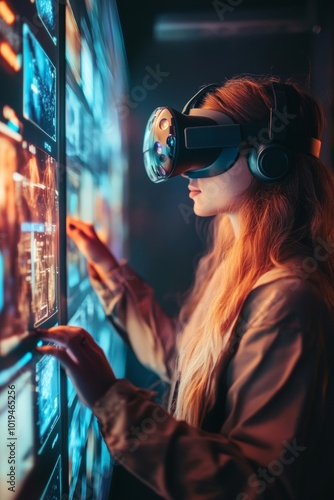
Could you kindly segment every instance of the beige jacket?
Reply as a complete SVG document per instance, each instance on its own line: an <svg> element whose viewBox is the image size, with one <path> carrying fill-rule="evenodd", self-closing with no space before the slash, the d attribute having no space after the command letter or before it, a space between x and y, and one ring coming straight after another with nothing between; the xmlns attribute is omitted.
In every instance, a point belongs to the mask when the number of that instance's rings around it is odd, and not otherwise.
<svg viewBox="0 0 334 500"><path fill-rule="evenodd" d="M137 388L125 379L117 380L95 406L94 411L99 420L101 430L110 451L121 464L157 494L157 498L191 500L308 499L331 499L330 473L333 469L333 429L334 415L333 368L334 364L333 323L318 288L308 280L299 278L292 271L272 270L261 277L247 297L217 364L214 389L211 395L213 405L200 430L178 420L152 400L154 393ZM164 380L172 380L174 365L177 321L167 316L156 302L151 287L140 278L125 263L102 280L92 275L92 281L109 317L144 365L152 369Z"/></svg>

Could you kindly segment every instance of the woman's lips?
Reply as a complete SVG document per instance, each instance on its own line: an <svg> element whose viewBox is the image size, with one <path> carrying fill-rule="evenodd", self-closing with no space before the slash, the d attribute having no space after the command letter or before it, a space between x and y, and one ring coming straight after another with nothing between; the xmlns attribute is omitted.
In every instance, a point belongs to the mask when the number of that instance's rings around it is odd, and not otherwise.
<svg viewBox="0 0 334 500"><path fill-rule="evenodd" d="M199 194L202 191L198 190L191 189L189 195L190 198L192 198Z"/></svg>

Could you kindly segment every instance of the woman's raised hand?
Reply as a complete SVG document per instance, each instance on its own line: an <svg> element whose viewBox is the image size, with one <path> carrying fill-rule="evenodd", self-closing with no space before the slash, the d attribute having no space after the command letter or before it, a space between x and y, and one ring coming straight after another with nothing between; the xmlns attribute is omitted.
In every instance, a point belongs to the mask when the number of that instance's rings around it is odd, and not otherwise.
<svg viewBox="0 0 334 500"><path fill-rule="evenodd" d="M35 348L42 354L48 354L52 355L60 361L71 380L79 396L83 403L92 408L95 402L103 396L116 379L112 369L104 353L89 333L84 329L77 327L64 325L45 329L37 329L37 333L38 337L46 341L52 342L56 345L47 345Z"/></svg>
<svg viewBox="0 0 334 500"><path fill-rule="evenodd" d="M118 262L104 243L99 238L94 228L93 224L81 221L81 220L68 216L67 219L67 233L90 264L100 273L106 273L118 266Z"/></svg>

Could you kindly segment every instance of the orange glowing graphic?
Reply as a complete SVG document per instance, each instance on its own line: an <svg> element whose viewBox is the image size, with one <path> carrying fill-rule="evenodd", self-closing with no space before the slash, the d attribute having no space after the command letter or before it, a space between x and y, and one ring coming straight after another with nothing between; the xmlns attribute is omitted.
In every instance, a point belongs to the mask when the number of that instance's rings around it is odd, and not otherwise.
<svg viewBox="0 0 334 500"><path fill-rule="evenodd" d="M19 71L21 66L20 62L17 56L11 47L7 42L1 42L0 45L0 54L3 58L9 65L15 71Z"/></svg>
<svg viewBox="0 0 334 500"><path fill-rule="evenodd" d="M6 105L3 108L3 117L14 125L15 125L18 130L21 128L22 124L19 119L15 112L10 106ZM1 131L1 126L0 129Z"/></svg>
<svg viewBox="0 0 334 500"><path fill-rule="evenodd" d="M28 334L30 328L35 327L57 311L56 281L57 277L57 239L58 197L55 174L56 162L51 157L31 144L17 139L20 135L3 126L0 130L0 156L1 160L0 179L0 255L3 262L2 304L0 308L0 353L4 354L24 336Z"/></svg>
<svg viewBox="0 0 334 500"><path fill-rule="evenodd" d="M9 25L13 24L15 20L15 16L11 9L9 8L8 4L4 1L0 1L0 17Z"/></svg>

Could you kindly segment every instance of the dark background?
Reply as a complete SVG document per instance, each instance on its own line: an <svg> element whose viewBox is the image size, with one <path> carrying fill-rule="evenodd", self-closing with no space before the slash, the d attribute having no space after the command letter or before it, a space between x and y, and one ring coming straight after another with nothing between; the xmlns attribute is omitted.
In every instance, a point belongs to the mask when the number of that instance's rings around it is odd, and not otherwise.
<svg viewBox="0 0 334 500"><path fill-rule="evenodd" d="M124 112L129 115L130 183L128 196L130 232L128 255L129 262L155 289L157 298L171 314L177 311L178 292L186 290L191 283L195 261L203 248L202 241L197 235L195 219L203 225L208 221L197 218L192 212L193 202L188 198L187 181L179 176L161 184L154 184L146 176L141 153L144 128L150 113L161 104L180 109L202 83L219 82L238 74L247 73L256 75L273 74L285 79L291 77L308 88L324 104L328 122L322 150L322 158L331 166L333 158L333 60L333 3L329 1L301 0L276 0L272 1L254 0L196 1L176 0L161 2L154 0L143 2L132 0L118 0L118 6L129 69L129 99ZM154 90L142 89L149 68L156 69L157 65L164 74Z"/></svg>

